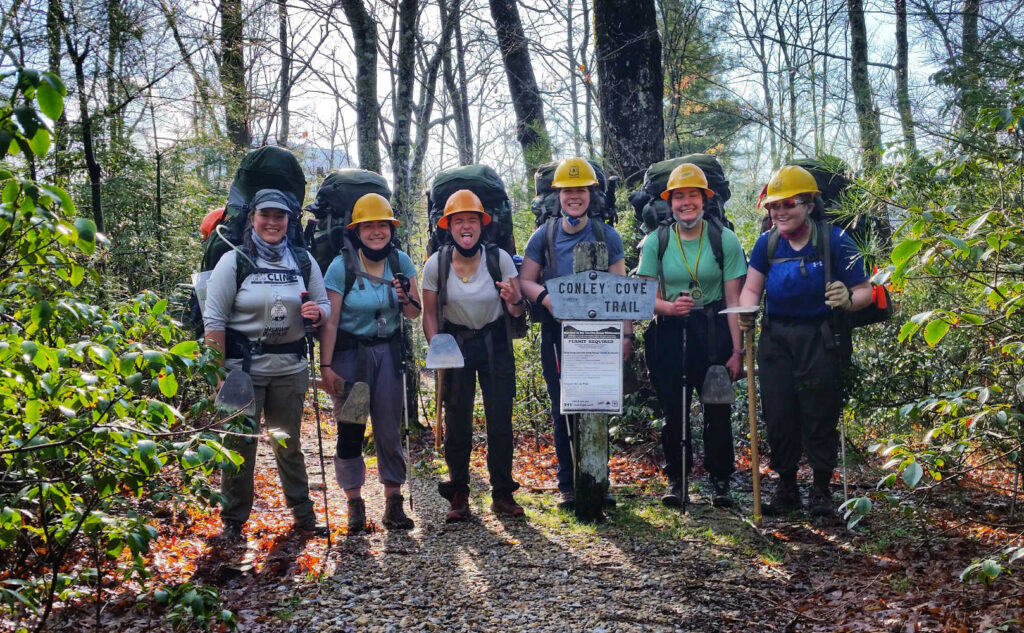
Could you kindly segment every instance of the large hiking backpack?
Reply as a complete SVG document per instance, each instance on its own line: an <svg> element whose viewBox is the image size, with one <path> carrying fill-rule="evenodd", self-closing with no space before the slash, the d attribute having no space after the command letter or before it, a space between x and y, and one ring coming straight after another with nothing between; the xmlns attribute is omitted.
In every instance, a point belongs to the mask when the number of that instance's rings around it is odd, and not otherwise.
<svg viewBox="0 0 1024 633"><path fill-rule="evenodd" d="M716 222L721 226L733 229L734 225L725 214L724 205L731 197L731 190L721 165L715 157L707 154L693 154L662 161L650 165L645 173L642 188L630 194L629 200L634 212L634 216L644 232L649 233L671 218L669 202L660 197L665 190L670 174L681 163L692 163L701 168L707 178L709 187L716 195L705 201L704 214L706 219Z"/></svg>
<svg viewBox="0 0 1024 633"><path fill-rule="evenodd" d="M332 171L326 176L318 189L313 203L305 208L315 216L306 224L305 235L310 250L324 274L333 259L348 246L349 231L347 227L351 220L353 208L356 201L364 195L371 193L377 193L390 201L391 193L386 180L381 175L371 171L355 168ZM346 265L351 258L345 257Z"/></svg>
<svg viewBox="0 0 1024 633"><path fill-rule="evenodd" d="M513 231L512 208L503 181L492 167L477 164L457 167L443 170L436 175L431 188L427 191L428 213L428 256L439 250L439 279L446 279L451 260L451 250L454 246L449 231L438 229L437 222L442 217L445 204L451 195L460 189L469 189L480 198L485 210L491 217L491 222L483 228L480 240L483 244L499 247L515 258L516 248ZM502 301L502 305L510 346L512 338L523 338L529 330L525 312L519 317L511 317ZM486 265L493 281L502 281L495 248L488 248ZM438 308L440 324L440 314L446 299L446 293L439 293Z"/></svg>
<svg viewBox="0 0 1024 633"><path fill-rule="evenodd" d="M535 182L535 196L531 202L531 209L535 217L535 226L540 227L548 219L561 217L558 190L552 187L554 173L561 161L553 161L539 166L534 178ZM598 162L587 160L594 170L598 180L598 185L591 188L591 198L588 212L589 216L601 220L605 223L613 225L617 222L617 211L615 205L615 198L618 180L616 176L608 178Z"/></svg>
<svg viewBox="0 0 1024 633"><path fill-rule="evenodd" d="M469 189L480 198L484 208L491 217L491 223L482 229L481 242L485 244L493 244L505 250L511 255L515 254L516 248L513 230L512 209L504 183L495 170L489 166L477 164L457 167L443 170L436 175L431 188L427 191L428 213L428 237L427 251L428 255L438 250L442 245L451 243L450 233L438 229L437 222L442 217L445 204L453 193L461 189Z"/></svg>
<svg viewBox="0 0 1024 633"><path fill-rule="evenodd" d="M204 242L200 273L211 272L222 256L235 246L241 247L243 235L249 224L249 202L260 189L277 189L294 198L295 207L299 207L305 195L305 177L297 158L289 150L275 146L266 146L251 151L242 159L229 190L228 201L220 218L213 227L208 239ZM305 244L301 227L300 213L289 218L289 224L286 232L294 259L300 267L300 273L307 286L311 272L311 264L304 252ZM189 319L197 337L201 336L204 329L199 300L194 289L190 301ZM237 287L241 287L244 279L255 270L247 259L239 258L236 273Z"/></svg>
<svg viewBox="0 0 1024 633"><path fill-rule="evenodd" d="M342 254L346 273L343 294L347 294L358 279L362 287L362 279L368 275L356 265L358 255L356 242L347 227L351 222L354 205L363 196L370 193L377 193L390 201L391 193L386 180L378 173L362 169L350 168L330 172L321 183L313 203L305 208L315 216L307 222L305 233L310 250L322 273L326 275L327 269L338 254ZM388 254L387 261L393 275L401 271L396 240L393 236L393 247Z"/></svg>

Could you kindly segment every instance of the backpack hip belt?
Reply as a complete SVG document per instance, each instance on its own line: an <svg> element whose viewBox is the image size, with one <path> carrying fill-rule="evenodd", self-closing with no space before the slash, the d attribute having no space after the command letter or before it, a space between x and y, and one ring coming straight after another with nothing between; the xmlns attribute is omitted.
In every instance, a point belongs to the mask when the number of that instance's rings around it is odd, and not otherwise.
<svg viewBox="0 0 1024 633"><path fill-rule="evenodd" d="M295 354L301 357L305 357L306 347L303 339L288 343L276 344L267 344L260 339L253 341L237 330L225 328L225 343L224 358L229 359L242 359L242 370L246 373L250 373L252 357L257 355L276 354Z"/></svg>

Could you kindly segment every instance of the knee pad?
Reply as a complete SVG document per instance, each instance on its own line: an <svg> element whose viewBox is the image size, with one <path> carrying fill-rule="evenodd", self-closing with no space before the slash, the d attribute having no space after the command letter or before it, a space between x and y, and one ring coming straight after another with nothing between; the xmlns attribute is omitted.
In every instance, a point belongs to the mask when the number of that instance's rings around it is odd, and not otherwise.
<svg viewBox="0 0 1024 633"><path fill-rule="evenodd" d="M365 433L365 425L349 424L338 424L337 455L342 459L349 459L361 456L363 440Z"/></svg>

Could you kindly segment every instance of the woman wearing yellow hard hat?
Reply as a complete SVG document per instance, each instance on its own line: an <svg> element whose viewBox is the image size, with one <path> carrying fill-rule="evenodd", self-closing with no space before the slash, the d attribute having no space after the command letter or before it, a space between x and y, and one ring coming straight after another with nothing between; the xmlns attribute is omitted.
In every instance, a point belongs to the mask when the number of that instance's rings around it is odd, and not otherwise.
<svg viewBox="0 0 1024 633"><path fill-rule="evenodd" d="M512 476L513 446L512 408L515 395L515 363L504 319L504 310L513 316L520 316L525 307L514 263L510 255L496 246L482 244L480 240L483 227L492 221L479 197L466 188L453 193L446 202L438 227L451 233L451 243L432 254L424 266L422 283L424 304L423 329L429 343L440 331L455 336L464 358L463 368L446 370L445 417L447 424L444 445L450 481L439 483L439 491L450 503L446 521L464 521L470 517L470 456L473 445L473 411L478 377L483 399L487 437L487 463L492 491L492 511L501 516L521 516L524 512L512 496L519 486ZM503 281L496 281L490 269L493 265Z"/></svg>
<svg viewBox="0 0 1024 633"><path fill-rule="evenodd" d="M366 522L365 507L361 492L365 479L365 466L362 451L367 411L372 425L379 478L384 488L385 508L382 523L389 530L410 530L415 524L404 512L402 486L406 481L406 457L403 452L400 431L404 393L400 375L401 315L414 320L420 313L415 267L411 259L393 246L394 228L399 224L387 199L377 193L368 193L354 203L349 229L356 246L356 262L345 263L345 248L332 261L324 277L331 310L321 336L321 369L325 390L331 395L338 428L337 450L334 459L336 477L347 498L349 534L363 531ZM357 279L345 279L353 271Z"/></svg>
<svg viewBox="0 0 1024 633"><path fill-rule="evenodd" d="M597 173L584 158L574 157L565 159L558 164L553 175L552 188L558 190L561 216L549 220L536 229L527 244L520 273L523 290L541 316L541 360L543 373L550 399L557 467L558 487L562 498L561 507L568 508L575 504L574 472L569 422L560 411L560 378L561 332L559 324L551 315L551 305L543 280L573 274L573 250L579 244L593 242L607 243L610 273L626 275L622 239L614 228L590 217L591 189L598 185ZM624 353L627 359L631 349L632 325L628 321L625 325ZM605 502L613 505L614 499L609 496Z"/></svg>
<svg viewBox="0 0 1024 633"><path fill-rule="evenodd" d="M730 478L735 469L729 404L711 401L705 385L711 367L724 365L729 375L718 375L727 383L742 372L741 334L735 317L718 314L722 308L737 305L746 263L740 241L730 229L704 219L705 201L715 195L702 169L691 163L681 163L671 173L661 197L669 202L672 221L659 227L642 245L638 275L659 280L654 319L645 334L646 361L665 420L662 439L669 490L661 500L667 506L686 506L689 492L683 488L683 467L689 474L692 462L688 413L695 388L702 399L703 417L704 463L712 487L712 503L717 507L731 507Z"/></svg>
<svg viewBox="0 0 1024 633"><path fill-rule="evenodd" d="M872 295L865 269L852 239L842 229L821 221L824 207L816 181L808 171L798 166L783 166L772 175L762 200L774 227L760 236L752 249L747 277L740 299L741 305L757 306L765 295L765 313L758 345L759 383L773 470L781 477L773 498L764 507L765 514L779 514L803 507L796 477L801 456L804 452L813 471L813 484L807 501L812 515L826 517L834 515L830 484L837 461L838 438L837 425L843 407L841 370L846 352L832 317L833 310L857 311L869 305ZM741 315L741 327L748 330L754 326L754 315Z"/></svg>

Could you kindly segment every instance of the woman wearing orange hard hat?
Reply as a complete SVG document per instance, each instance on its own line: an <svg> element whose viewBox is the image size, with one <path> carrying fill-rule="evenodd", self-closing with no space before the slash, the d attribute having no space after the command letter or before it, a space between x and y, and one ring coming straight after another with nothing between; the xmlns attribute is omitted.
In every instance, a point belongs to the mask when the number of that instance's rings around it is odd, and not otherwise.
<svg viewBox="0 0 1024 633"><path fill-rule="evenodd" d="M473 446L473 414L477 378L482 392L487 433L487 464L492 492L492 511L500 516L522 516L523 510L512 496L519 486L512 476L513 444L512 410L515 393L515 363L504 321L504 311L518 317L525 308L514 262L509 254L495 246L480 244L482 228L492 222L479 197L466 188L453 193L446 202L438 227L451 233L451 242L432 254L424 266L422 278L423 302L423 327L428 343L440 332L451 334L457 341L465 361L463 368L446 370L446 391L443 403L447 425L444 442L449 481L439 483L439 493L450 502L446 520L450 522L467 520L470 515L470 456ZM505 281L493 281L488 258Z"/></svg>

